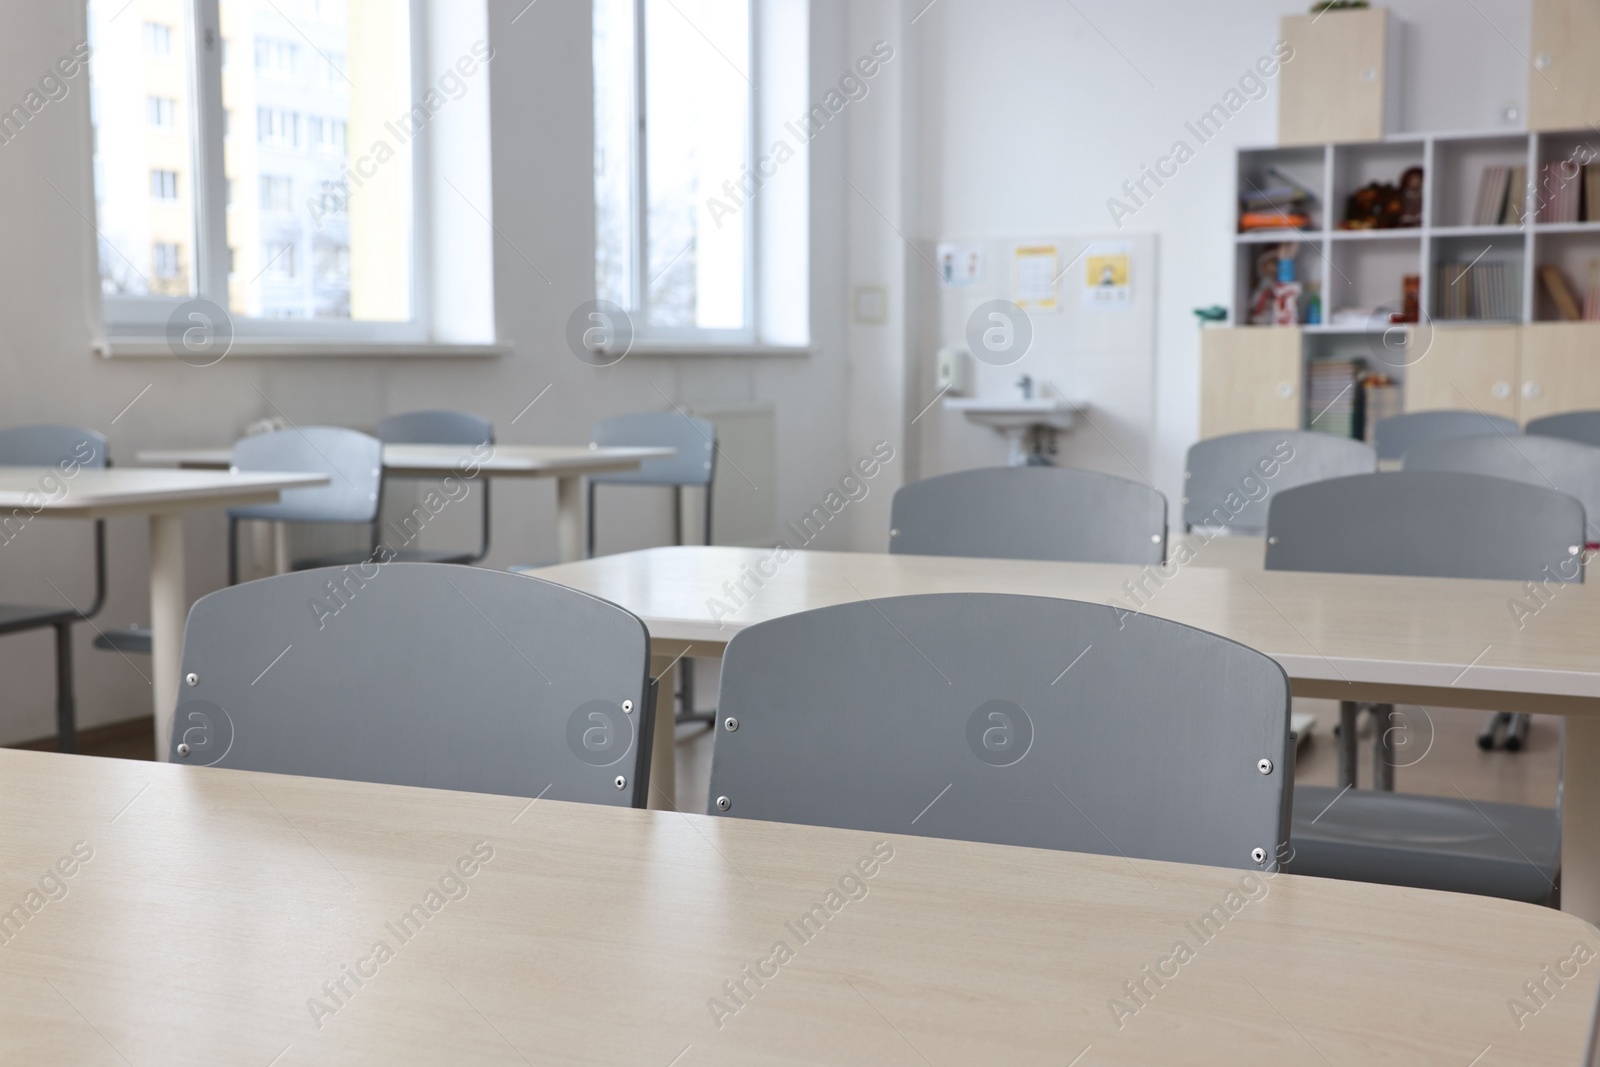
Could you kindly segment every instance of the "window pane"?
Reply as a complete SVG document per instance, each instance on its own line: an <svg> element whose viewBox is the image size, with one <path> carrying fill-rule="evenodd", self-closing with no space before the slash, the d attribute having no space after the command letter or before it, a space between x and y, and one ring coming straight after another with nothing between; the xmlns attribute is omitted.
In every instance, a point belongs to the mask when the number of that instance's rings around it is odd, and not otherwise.
<svg viewBox="0 0 1600 1067"><path fill-rule="evenodd" d="M634 93L634 0L593 0L594 37L593 48L595 108L596 295L627 309L635 306L632 289L633 261L632 232Z"/></svg>
<svg viewBox="0 0 1600 1067"><path fill-rule="evenodd" d="M751 84L748 77L750 43L749 0L645 0L648 267L645 318L648 325L669 328L738 329L746 328L746 236L750 213L741 209L746 193L739 190L748 173Z"/></svg>
<svg viewBox="0 0 1600 1067"><path fill-rule="evenodd" d="M88 11L91 46L91 113L94 126L94 170L102 292L110 296L189 296L195 292L195 193L186 1L179 0L89 0Z"/></svg>
<svg viewBox="0 0 1600 1067"><path fill-rule="evenodd" d="M405 321L412 319L413 139L430 117L425 106L411 106L409 0L219 0L224 43L223 104L231 119L223 157L231 190L226 243L235 253L228 300L234 313L261 318ZM312 263L336 265L327 269L306 269Z"/></svg>

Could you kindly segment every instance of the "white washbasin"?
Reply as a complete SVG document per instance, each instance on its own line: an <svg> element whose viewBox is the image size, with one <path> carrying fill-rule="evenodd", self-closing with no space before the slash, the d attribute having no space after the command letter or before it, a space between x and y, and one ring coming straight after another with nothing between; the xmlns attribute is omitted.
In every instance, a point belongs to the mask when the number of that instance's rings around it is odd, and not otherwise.
<svg viewBox="0 0 1600 1067"><path fill-rule="evenodd" d="M1034 426L1042 426L1057 430L1067 430L1073 427L1075 418L1084 407L1081 403L1058 397L1028 399L980 398L945 398L944 405L947 410L961 412L971 421L1001 431L1022 431Z"/></svg>

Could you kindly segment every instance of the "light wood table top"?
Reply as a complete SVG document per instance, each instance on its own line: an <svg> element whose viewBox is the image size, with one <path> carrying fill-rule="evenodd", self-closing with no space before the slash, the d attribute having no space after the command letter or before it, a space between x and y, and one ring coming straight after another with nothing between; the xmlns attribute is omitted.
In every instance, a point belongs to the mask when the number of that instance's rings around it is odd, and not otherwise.
<svg viewBox="0 0 1600 1067"><path fill-rule="evenodd" d="M1584 1047L1600 962L1586 964L1519 1030L1506 1002L1584 945L1600 949L1600 931L1560 912L1463 895L903 836L29 752L0 751L0 868L9 873L0 906L38 904L0 943L0 1060L7 1063L213 1065L420 1064L944 1064L1405 1063L1494 1065L1576 1063ZM1124 985L1141 981L1151 993L1140 1003Z"/></svg>
<svg viewBox="0 0 1600 1067"><path fill-rule="evenodd" d="M607 473L637 469L643 460L673 457L673 448L510 445L494 444L491 454L478 458L470 445L384 445L383 460L386 473L400 477L440 475L456 470L469 460L484 474L495 476L543 477ZM231 450L227 448L145 450L136 454L140 463L197 469L227 469L231 462Z"/></svg>
<svg viewBox="0 0 1600 1067"><path fill-rule="evenodd" d="M69 476L52 467L0 467L0 509L42 510L63 518L97 518L125 514L167 513L195 508L229 507L278 501L280 489L322 485L330 481L326 475L287 473L244 473L126 468L94 469L81 468Z"/></svg>
<svg viewBox="0 0 1600 1067"><path fill-rule="evenodd" d="M645 619L654 641L691 643L695 655L714 656L743 626L830 604L921 593L975 591L1061 597L1144 611L1228 637L1266 653L1282 665L1301 695L1566 714L1600 715L1600 590L1577 585L1560 588L1534 616L1518 618L1508 604L1531 601L1521 583L1253 570L1203 565L1206 549L1190 564L1157 567L802 551L780 564L771 549L687 546L650 549L565 564L528 572L612 600Z"/></svg>

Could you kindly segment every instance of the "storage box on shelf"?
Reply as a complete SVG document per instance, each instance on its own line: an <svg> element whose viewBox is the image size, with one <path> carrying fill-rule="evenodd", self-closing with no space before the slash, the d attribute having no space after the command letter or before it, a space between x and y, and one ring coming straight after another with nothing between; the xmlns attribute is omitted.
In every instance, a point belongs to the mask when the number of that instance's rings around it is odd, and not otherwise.
<svg viewBox="0 0 1600 1067"><path fill-rule="evenodd" d="M1388 387L1368 398L1368 423L1401 400L1404 410L1476 407L1519 419L1600 405L1600 321L1570 321L1574 315L1600 320L1600 131L1396 135L1381 141L1244 149L1237 154L1240 197L1271 197L1298 184L1314 193L1297 204L1301 229L1240 231L1235 241L1233 326L1207 328L1202 348L1202 434L1311 425L1319 414L1309 394L1308 364L1314 360L1360 360L1368 380ZM1399 186L1411 168L1421 168L1420 225L1343 230L1352 195L1376 181ZM1302 291L1295 328L1249 325L1253 303L1258 306L1260 257L1281 247L1292 256ZM1419 323L1394 324L1390 315L1407 316L1406 285L1414 286ZM1355 206L1387 222L1397 221L1396 210L1378 211L1369 195Z"/></svg>

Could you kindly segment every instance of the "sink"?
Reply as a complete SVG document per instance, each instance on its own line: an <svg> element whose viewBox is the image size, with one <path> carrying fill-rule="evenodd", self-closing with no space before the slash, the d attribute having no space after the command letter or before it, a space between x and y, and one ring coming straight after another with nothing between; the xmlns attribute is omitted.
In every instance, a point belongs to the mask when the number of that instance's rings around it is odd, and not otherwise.
<svg viewBox="0 0 1600 1067"><path fill-rule="evenodd" d="M1087 405L1059 397L1037 398L945 398L944 405L947 410L961 412L971 421L992 428L1007 437L1009 446L1009 463L1014 466L1026 465L1027 460L1026 437L1037 427L1053 432L1070 430Z"/></svg>
<svg viewBox="0 0 1600 1067"><path fill-rule="evenodd" d="M947 398L944 402L946 409L963 413L972 421L1001 431L1025 430L1033 426L1044 426L1057 430L1070 430L1083 405L1063 398L1047 397L1026 399L967 398Z"/></svg>

